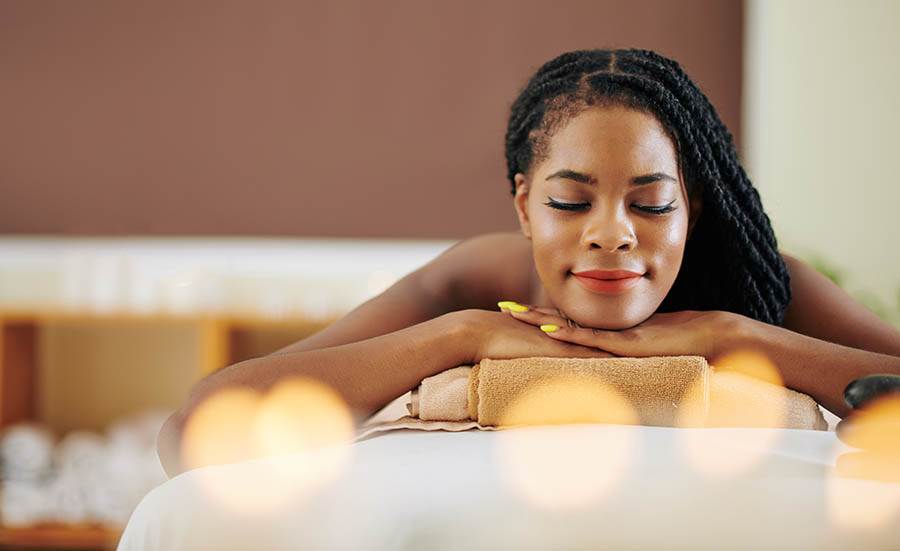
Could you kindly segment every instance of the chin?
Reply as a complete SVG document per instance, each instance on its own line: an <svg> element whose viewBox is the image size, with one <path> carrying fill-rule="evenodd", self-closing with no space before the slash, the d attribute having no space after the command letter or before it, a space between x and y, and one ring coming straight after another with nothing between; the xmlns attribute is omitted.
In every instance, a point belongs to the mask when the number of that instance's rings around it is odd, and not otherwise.
<svg viewBox="0 0 900 551"><path fill-rule="evenodd" d="M641 312L621 313L617 313L613 314L594 311L587 313L581 312L577 309L565 310L567 316L582 327L606 330L625 330L636 326L644 322L653 314L652 310L648 313Z"/></svg>
<svg viewBox="0 0 900 551"><path fill-rule="evenodd" d="M644 322L653 315L661 302L653 299L656 289L648 272L645 276L644 284L619 295L607 295L593 294L583 290L573 277L567 279L565 288L560 289L564 298L561 303L568 306L559 309L569 318L583 327L605 330L623 330L632 328Z"/></svg>

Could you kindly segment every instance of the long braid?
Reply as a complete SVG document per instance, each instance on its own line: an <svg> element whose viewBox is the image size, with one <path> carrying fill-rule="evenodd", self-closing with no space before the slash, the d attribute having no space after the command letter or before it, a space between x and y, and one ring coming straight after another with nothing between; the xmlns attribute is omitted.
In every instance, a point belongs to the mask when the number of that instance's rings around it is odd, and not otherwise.
<svg viewBox="0 0 900 551"><path fill-rule="evenodd" d="M657 117L675 143L689 196L702 195L703 210L687 243L681 268L672 288L657 311L664 312L691 309L732 311L770 324L781 325L791 297L789 273L779 252L770 220L763 208L758 190L751 183L739 161L732 136L705 95L675 61L648 50L582 50L565 53L546 63L533 75L512 106L505 140L508 178L514 196L516 173L526 173L546 156L549 139L560 126L583 109L595 105L618 104L652 113Z"/></svg>
<svg viewBox="0 0 900 551"><path fill-rule="evenodd" d="M732 211L753 222L743 225L752 235L751 243L757 243L763 239L769 246L758 249L758 253L765 257L766 262L751 264L751 267L758 267L769 272L768 277L775 282L783 280L781 270L786 270L777 249L777 243L768 217L762 209L758 190L752 186L739 162L731 134L720 120L708 99L696 86L676 62L644 49L640 54L630 60L640 66L644 67L656 77L672 88L675 93L686 99L685 104L691 107L692 116L708 122L702 125L707 139L714 143L719 142L713 150L717 162L725 168L724 175L726 181L734 182L735 194L726 194L725 198L732 205ZM777 293L779 300L790 302L790 289L788 285L769 287L765 291Z"/></svg>
<svg viewBox="0 0 900 551"><path fill-rule="evenodd" d="M668 116L663 117L663 122L672 127L683 128L688 147L683 147L682 155L689 154L690 158L699 168L696 172L706 182L721 182L722 178L718 168L712 160L712 153L709 144L695 135L692 122L684 110L673 98L671 93L657 82L644 77L627 74L614 74L608 76L613 82L618 82L648 97L651 108ZM714 185L710 190L720 198L719 202L725 206L721 213L729 220L731 226L742 232L744 228L743 222L736 213L729 208L729 198L718 185ZM724 258L733 273L741 274L744 267L741 256L731 255ZM738 235L738 241L750 244L750 254L756 254L755 243L743 235ZM745 284L753 290L756 286L752 278L746 278ZM761 315L752 307L749 313L756 317Z"/></svg>
<svg viewBox="0 0 900 551"><path fill-rule="evenodd" d="M702 126L708 139L714 142L725 138L722 147L716 147L713 151L720 163L727 168L725 177L739 182L741 185L735 186L735 190L753 205L754 201L759 201L758 191L749 182L746 177L740 164L736 162L737 156L730 133L717 116L709 101L691 81L677 63L671 60L667 60L650 51L642 51L647 57L636 58L633 61L650 70L654 76L673 88L674 93L681 96L680 98L691 111L691 115L707 122ZM771 231L763 236L771 246L775 246L774 235ZM757 225L752 225L748 228L752 231L758 231Z"/></svg>

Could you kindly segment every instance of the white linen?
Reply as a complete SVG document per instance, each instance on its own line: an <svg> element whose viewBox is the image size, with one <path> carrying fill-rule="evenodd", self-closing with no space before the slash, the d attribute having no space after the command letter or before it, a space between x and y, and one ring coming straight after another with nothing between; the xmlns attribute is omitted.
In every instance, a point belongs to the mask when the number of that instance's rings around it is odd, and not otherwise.
<svg viewBox="0 0 900 551"><path fill-rule="evenodd" d="M291 497L286 484L265 484L280 468L290 467L293 456L282 456L194 470L171 479L149 493L135 510L120 541L119 549L327 549L594 548L729 548L880 549L900 547L900 484L836 478L833 467L838 454L851 450L836 439L834 432L785 429L693 429L595 424L525 427L494 432L472 431L455 433L402 430L382 433L349 446L351 455L336 479L326 483L306 497ZM531 450L548 450L558 473L568 472L598 443L609 447L609 458L616 457L611 443L631 442L628 453L620 454L622 470L600 496L580 508L552 510L534 504L508 482L516 468L502 458L515 441ZM759 462L741 474L721 479L704 473L682 451L689 437L705 454L726 458L730 466L758 456ZM224 497L242 488L269 493L270 502L283 502L269 511L246 512L249 501L241 498L227 506ZM559 494L559 486L543 488L552 500ZM600 463L595 473L613 472L609 465ZM768 441L768 445L757 447L753 442Z"/></svg>

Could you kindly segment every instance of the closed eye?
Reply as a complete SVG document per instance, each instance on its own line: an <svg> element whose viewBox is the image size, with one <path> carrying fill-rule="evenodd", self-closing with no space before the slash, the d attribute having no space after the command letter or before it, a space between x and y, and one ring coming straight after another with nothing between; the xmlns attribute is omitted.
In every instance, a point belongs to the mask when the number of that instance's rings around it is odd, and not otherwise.
<svg viewBox="0 0 900 551"><path fill-rule="evenodd" d="M569 203L557 201L549 197L547 202L543 204L555 209L569 211L580 211L585 210L590 207L590 203ZM674 198L670 203L660 206L654 206L632 205L639 210L653 214L660 215L676 210L672 205L675 201Z"/></svg>
<svg viewBox="0 0 900 551"><path fill-rule="evenodd" d="M586 208L591 205L588 203L571 203L559 202L553 199L548 197L548 202L544 204L556 209L561 210L581 210Z"/></svg>

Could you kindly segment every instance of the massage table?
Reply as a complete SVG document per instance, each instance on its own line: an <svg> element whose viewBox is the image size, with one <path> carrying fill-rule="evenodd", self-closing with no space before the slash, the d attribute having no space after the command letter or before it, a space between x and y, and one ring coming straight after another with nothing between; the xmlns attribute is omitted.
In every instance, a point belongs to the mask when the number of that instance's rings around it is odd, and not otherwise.
<svg viewBox="0 0 900 551"><path fill-rule="evenodd" d="M342 464L309 489L301 492L277 475L297 468L297 457L285 455L196 469L177 476L149 492L133 513L119 543L119 550L156 549L464 549L468 548L667 549L900 549L900 484L838 477L834 467L838 455L851 450L830 431L757 428L673 428L635 425L571 424L518 427L498 431L430 432L406 429L377 433L346 447Z"/></svg>

